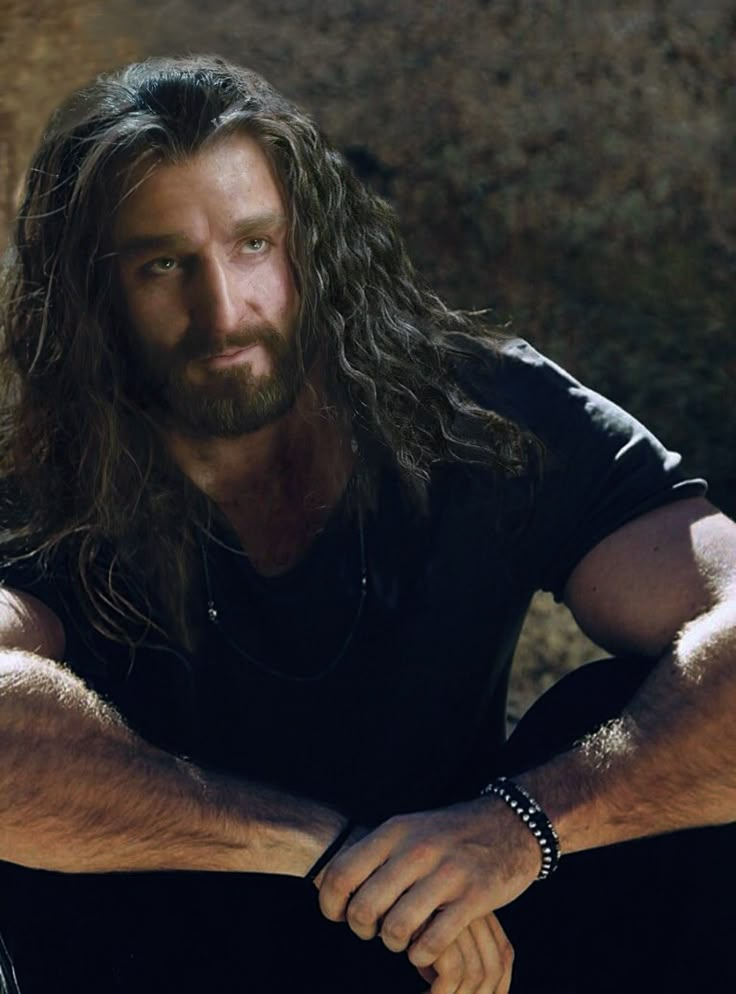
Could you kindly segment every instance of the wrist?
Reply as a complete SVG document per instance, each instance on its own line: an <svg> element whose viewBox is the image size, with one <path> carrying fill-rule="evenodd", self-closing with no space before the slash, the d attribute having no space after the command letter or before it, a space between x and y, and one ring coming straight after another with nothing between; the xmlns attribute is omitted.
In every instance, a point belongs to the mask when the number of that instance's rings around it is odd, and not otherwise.
<svg viewBox="0 0 736 994"><path fill-rule="evenodd" d="M321 809L308 824L291 824L276 828L274 841L274 853L277 849L279 854L274 861L274 872L305 878L314 866L342 832L347 823L346 817L340 813Z"/></svg>
<svg viewBox="0 0 736 994"><path fill-rule="evenodd" d="M331 861L341 850L355 829L355 825L349 818L334 838L318 857L309 869L305 875L305 879L310 882L316 882L324 870Z"/></svg>
<svg viewBox="0 0 736 994"><path fill-rule="evenodd" d="M528 770L513 778L538 801L554 826L564 853L571 853L621 840L607 835L609 812L604 799L606 792L612 781L605 770L592 777L586 767L585 758L577 749L558 756L538 768Z"/></svg>
<svg viewBox="0 0 736 994"><path fill-rule="evenodd" d="M315 801L287 794L269 786L238 781L231 778L204 774L205 789L199 811L203 824L200 829L209 838L222 840L223 869L240 872L250 872L303 877L347 821L344 815Z"/></svg>
<svg viewBox="0 0 736 994"><path fill-rule="evenodd" d="M535 879L546 880L558 866L561 855L561 848L557 833L551 821L540 805L528 790L517 781L502 776L487 784L481 791L481 797L494 797L503 802L518 819L536 843L539 862L539 871Z"/></svg>

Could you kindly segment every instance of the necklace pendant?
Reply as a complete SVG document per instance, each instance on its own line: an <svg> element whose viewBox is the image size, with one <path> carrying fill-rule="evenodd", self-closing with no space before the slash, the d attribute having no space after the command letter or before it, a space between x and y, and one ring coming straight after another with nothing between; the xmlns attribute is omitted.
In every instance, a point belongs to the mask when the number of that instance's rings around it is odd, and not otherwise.
<svg viewBox="0 0 736 994"><path fill-rule="evenodd" d="M217 624L218 620L218 612L216 607L213 601L209 601L207 608L207 613L209 621L214 624Z"/></svg>

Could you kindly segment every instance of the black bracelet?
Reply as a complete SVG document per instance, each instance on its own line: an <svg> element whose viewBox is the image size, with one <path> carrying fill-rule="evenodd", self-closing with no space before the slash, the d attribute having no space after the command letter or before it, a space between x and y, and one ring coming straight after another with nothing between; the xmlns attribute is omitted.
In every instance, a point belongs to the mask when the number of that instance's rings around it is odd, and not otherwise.
<svg viewBox="0 0 736 994"><path fill-rule="evenodd" d="M494 795L504 801L523 821L535 837L541 849L542 863L537 880L546 879L558 866L561 855L559 839L555 830L547 816L536 801L528 793L524 788L506 777L499 777L482 789L481 796Z"/></svg>
<svg viewBox="0 0 736 994"><path fill-rule="evenodd" d="M313 882L322 870L337 853L353 830L355 824L349 820L333 841L320 856L305 876L305 880Z"/></svg>

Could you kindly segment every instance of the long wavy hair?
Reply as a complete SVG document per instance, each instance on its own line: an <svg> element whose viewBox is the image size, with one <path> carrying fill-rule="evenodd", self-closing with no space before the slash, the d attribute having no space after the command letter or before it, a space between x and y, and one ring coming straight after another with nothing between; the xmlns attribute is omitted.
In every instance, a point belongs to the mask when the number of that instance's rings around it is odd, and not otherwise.
<svg viewBox="0 0 736 994"><path fill-rule="evenodd" d="M115 212L144 168L183 160L219 137L239 131L255 138L271 162L283 190L289 217L289 252L301 298L300 347L303 356L317 344L326 361L330 407L350 417L361 455L351 499L356 505L373 501L379 467L392 463L416 506L424 507L432 467L439 462L476 461L502 474L520 474L527 461L528 442L518 427L476 405L459 387L452 365L473 339L485 338L493 349L496 333L479 315L450 310L419 281L404 250L390 206L363 186L309 118L257 74L215 56L151 59L102 76L64 103L52 117L30 167L13 240L4 265L0 318L4 338L0 372L7 396L0 423L0 477L7 479L4 548L14 554L38 557L46 565L63 550L91 625L108 637L132 646L147 632L157 603L160 630L187 649L196 643L199 530L208 526L212 506L171 462L152 417L132 391L125 323L116 300L115 262L108 241Z"/></svg>

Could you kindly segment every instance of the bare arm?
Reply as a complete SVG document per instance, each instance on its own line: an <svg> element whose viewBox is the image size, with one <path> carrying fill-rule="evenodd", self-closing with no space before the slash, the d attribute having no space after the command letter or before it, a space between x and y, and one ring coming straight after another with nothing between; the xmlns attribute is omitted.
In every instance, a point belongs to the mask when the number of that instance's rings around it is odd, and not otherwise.
<svg viewBox="0 0 736 994"><path fill-rule="evenodd" d="M121 718L53 657L63 653L63 629L56 615L32 597L7 590L0 592L0 760L0 858L31 867L71 872L166 869L248 871L303 875L344 824L342 816L322 806L268 788L209 772L149 745L126 727Z"/></svg>
<svg viewBox="0 0 736 994"><path fill-rule="evenodd" d="M702 825L724 823L736 819L736 577L736 525L702 499L677 503L631 523L603 542L584 559L569 581L565 598L583 630L612 652L643 652L662 659L621 717L574 749L524 778L530 790L537 789L557 826L564 851L569 852L654 833Z"/></svg>
<svg viewBox="0 0 736 994"><path fill-rule="evenodd" d="M611 651L661 655L660 662L622 716L576 747L519 777L555 824L564 853L688 827L724 823L736 818L736 525L703 500L694 499L663 507L626 525L599 544L577 567L567 587L566 599L582 628ZM518 817L496 798L484 798L442 810L393 818L335 859L326 872L319 900L328 919L346 920L356 934L369 939L380 925L382 941L395 952L407 947L422 924L432 921L410 949L410 961L422 968L435 959L471 918L510 902L530 885L540 869L540 847Z"/></svg>

